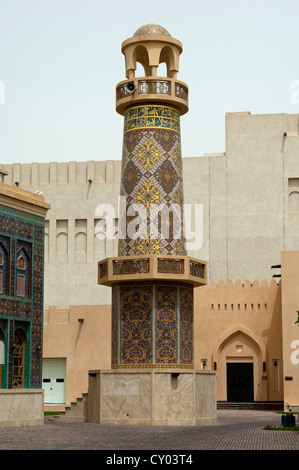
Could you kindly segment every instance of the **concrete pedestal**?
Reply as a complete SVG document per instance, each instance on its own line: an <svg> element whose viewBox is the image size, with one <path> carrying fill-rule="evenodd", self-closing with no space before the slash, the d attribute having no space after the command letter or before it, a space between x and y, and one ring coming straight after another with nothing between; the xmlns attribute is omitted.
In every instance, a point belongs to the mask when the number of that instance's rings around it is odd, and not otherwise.
<svg viewBox="0 0 299 470"><path fill-rule="evenodd" d="M88 413L87 421L104 424L158 425L163 426L174 425L178 426L207 425L216 424L216 373L212 371L202 371L174 369L117 369L113 370L97 370L89 372Z"/></svg>
<svg viewBox="0 0 299 470"><path fill-rule="evenodd" d="M4 389L0 391L0 427L27 426L44 425L44 393L43 389Z"/></svg>

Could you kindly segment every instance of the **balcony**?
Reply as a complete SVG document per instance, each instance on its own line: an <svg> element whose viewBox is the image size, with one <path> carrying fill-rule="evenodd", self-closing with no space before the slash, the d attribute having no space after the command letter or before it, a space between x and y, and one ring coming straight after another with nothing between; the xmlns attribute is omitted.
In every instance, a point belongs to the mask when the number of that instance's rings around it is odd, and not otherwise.
<svg viewBox="0 0 299 470"><path fill-rule="evenodd" d="M157 102L174 106L179 109L181 115L185 114L188 110L188 88L186 84L175 79L169 78L151 78L143 77L124 81L119 83L116 88L116 109L119 114L123 115L128 107L142 103Z"/></svg>
<svg viewBox="0 0 299 470"><path fill-rule="evenodd" d="M159 280L167 280L184 282L195 287L207 284L206 275L206 263L200 260L186 256L181 256L169 255L165 256L161 255L149 255L147 256L135 256L108 258L98 263L98 284L109 286L121 282L143 281L148 280L154 281Z"/></svg>

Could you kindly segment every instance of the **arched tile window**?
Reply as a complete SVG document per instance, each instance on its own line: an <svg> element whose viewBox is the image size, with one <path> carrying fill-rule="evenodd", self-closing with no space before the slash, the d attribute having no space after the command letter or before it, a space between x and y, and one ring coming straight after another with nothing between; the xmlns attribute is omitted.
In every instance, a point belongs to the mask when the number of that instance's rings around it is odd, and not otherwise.
<svg viewBox="0 0 299 470"><path fill-rule="evenodd" d="M1 328L0 329L0 387L1 389L2 377L2 367L5 363L5 350L4 339L4 335Z"/></svg>
<svg viewBox="0 0 299 470"><path fill-rule="evenodd" d="M25 271L26 269L26 260L24 256L22 255L20 255L18 259L17 268L20 270Z"/></svg>
<svg viewBox="0 0 299 470"><path fill-rule="evenodd" d="M0 241L0 295L6 295L7 293L7 283L8 263L8 255L6 250Z"/></svg>
<svg viewBox="0 0 299 470"><path fill-rule="evenodd" d="M18 251L17 256L17 296L26 298L30 296L30 275L29 277L30 269L30 260L26 250L23 248Z"/></svg>
<svg viewBox="0 0 299 470"><path fill-rule="evenodd" d="M25 349L26 337L24 331L19 328L15 331L13 350L13 388L24 388L24 381L25 359Z"/></svg>

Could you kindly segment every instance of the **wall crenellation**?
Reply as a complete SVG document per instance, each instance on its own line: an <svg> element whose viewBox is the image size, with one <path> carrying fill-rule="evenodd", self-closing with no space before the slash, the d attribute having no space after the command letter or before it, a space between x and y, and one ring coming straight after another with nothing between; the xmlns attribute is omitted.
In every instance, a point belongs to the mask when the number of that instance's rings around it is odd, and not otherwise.
<svg viewBox="0 0 299 470"><path fill-rule="evenodd" d="M267 279L263 279L261 282L256 279L252 282L246 278L245 282L239 279L235 281L229 279L226 283L223 279L218 281L212 280L210 281L209 286L211 289L215 288L221 289L221 288L226 290L230 288L237 289L237 288L242 289L251 289L263 287L265 288L269 287L270 288L277 288L281 284L274 279L271 279L269 282Z"/></svg>
<svg viewBox="0 0 299 470"><path fill-rule="evenodd" d="M280 284L273 279L269 282L265 279L260 282L256 280L252 282L247 280L243 283L240 279L235 282L230 280L226 283L222 280L217 283L216 281L210 281L209 285L204 289L209 289L210 309L213 312L244 312L248 313L252 312L257 313L261 313L265 312L270 308L272 308L273 300L276 296L275 291L279 292Z"/></svg>
<svg viewBox="0 0 299 470"><path fill-rule="evenodd" d="M0 167L10 173L3 178L5 183L13 185L16 183L21 186L40 186L56 184L88 184L89 182L100 183L116 183L120 182L121 161L108 160L106 161L61 162L40 163L18 164L2 164Z"/></svg>

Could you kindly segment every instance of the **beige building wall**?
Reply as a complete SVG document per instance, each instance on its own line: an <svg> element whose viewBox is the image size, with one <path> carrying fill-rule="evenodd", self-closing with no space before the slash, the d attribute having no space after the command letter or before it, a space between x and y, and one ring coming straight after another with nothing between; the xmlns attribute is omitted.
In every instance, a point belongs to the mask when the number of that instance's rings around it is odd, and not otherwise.
<svg viewBox="0 0 299 470"><path fill-rule="evenodd" d="M92 369L110 369L111 363L111 306L100 305L98 306L72 306L68 309L56 309L56 307L51 307L44 312L44 327L43 358L57 358L66 359L66 404L69 404L88 391L88 371ZM84 321L77 321L80 319Z"/></svg>
<svg viewBox="0 0 299 470"><path fill-rule="evenodd" d="M298 276L299 256L299 252L286 252L282 254L282 307L283 313L282 320L283 342L284 372L284 399L285 405L290 405L293 410L299 410L299 325L295 323L298 319L299 301L299 287Z"/></svg>
<svg viewBox="0 0 299 470"><path fill-rule="evenodd" d="M283 397L283 376L281 310L281 287L273 279L269 284L267 280L251 282L247 279L244 283L240 280L235 283L231 281L217 283L213 281L207 286L195 290L195 369L217 369L217 399L221 401L227 401L227 394L226 367L228 363L249 362L253 364L254 378L254 401L281 401Z"/></svg>
<svg viewBox="0 0 299 470"><path fill-rule="evenodd" d="M299 163L298 155L299 149L299 115L278 114L268 115L253 115L247 113L227 113L226 118L226 148L224 154L208 154L198 158L183 158L185 203L203 203L204 215L204 241L202 249L195 253L188 254L209 261L209 280L224 280L271 279L273 273L270 266L280 264L280 252L291 250L299 250Z"/></svg>

